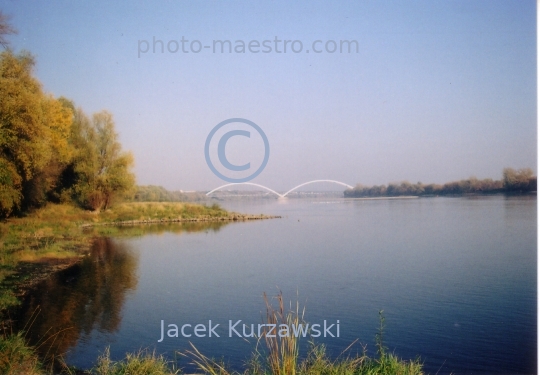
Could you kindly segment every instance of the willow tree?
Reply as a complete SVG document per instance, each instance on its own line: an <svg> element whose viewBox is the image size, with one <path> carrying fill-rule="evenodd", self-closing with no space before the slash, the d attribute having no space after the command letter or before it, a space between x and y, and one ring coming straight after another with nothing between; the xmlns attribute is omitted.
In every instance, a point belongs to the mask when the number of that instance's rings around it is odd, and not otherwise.
<svg viewBox="0 0 540 375"><path fill-rule="evenodd" d="M133 163L133 157L131 153L122 151L115 128L112 114L106 111L99 112L93 115L92 120L88 119L80 109L75 116L73 128L73 143L78 150L74 163L74 170L76 174L76 182L74 189L77 199L83 207L95 210L106 209L116 200L132 190L135 185L135 177L131 170Z"/></svg>

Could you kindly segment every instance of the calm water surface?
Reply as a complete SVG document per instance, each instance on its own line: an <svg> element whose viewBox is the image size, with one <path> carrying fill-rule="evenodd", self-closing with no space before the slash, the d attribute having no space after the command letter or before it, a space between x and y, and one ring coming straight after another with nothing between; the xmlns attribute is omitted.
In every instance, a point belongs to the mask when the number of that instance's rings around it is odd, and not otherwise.
<svg viewBox="0 0 540 375"><path fill-rule="evenodd" d="M241 319L246 323L260 323L265 310L262 292L274 295L281 289L286 300L298 301L306 307L305 320L314 323L340 320L340 338L318 338L335 357L357 338L373 353L380 309L386 317L385 345L402 358L421 357L428 373L536 373L536 266L536 198L498 197L434 198L392 200L292 199L287 201L225 202L225 208L241 212L283 215L282 219L240 223L184 226L175 225L147 228L148 233L137 238L99 240L82 264L55 275L29 296L20 314L20 325L39 305L42 309L31 329L34 340L60 330L53 349L65 355L68 363L83 368L91 367L99 354L109 345L114 359L121 359L125 352L149 347L174 358L174 351L188 349L188 339L203 353L216 357L224 356L233 368L240 369L254 348L254 341L228 337L228 321ZM220 338L166 338L159 344L161 319L167 324L219 323ZM190 370L189 362L180 358L180 364ZM361 351L361 345L355 344L352 351Z"/></svg>

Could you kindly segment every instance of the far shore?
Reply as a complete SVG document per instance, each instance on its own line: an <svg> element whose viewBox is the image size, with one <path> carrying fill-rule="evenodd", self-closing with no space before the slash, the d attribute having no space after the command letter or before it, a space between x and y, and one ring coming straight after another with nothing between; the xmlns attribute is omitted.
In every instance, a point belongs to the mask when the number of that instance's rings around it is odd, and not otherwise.
<svg viewBox="0 0 540 375"><path fill-rule="evenodd" d="M421 197L419 196L392 196L388 197L349 197L345 197L345 199L350 200L386 200L405 199L416 199Z"/></svg>

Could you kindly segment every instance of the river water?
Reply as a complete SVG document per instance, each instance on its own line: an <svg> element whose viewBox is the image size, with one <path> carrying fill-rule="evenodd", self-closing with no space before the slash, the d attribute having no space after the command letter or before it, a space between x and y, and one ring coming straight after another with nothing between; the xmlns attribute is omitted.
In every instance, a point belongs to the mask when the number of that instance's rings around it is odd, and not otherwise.
<svg viewBox="0 0 540 375"><path fill-rule="evenodd" d="M263 292L273 297L281 290L285 299L305 309L304 321L314 324L335 324L326 334L314 340L327 346L328 353L335 357L356 340L351 353L360 352L363 344L373 354L381 309L385 318L384 345L404 359L420 357L428 373L536 373L537 227L536 197L490 197L400 199L388 200L301 199L224 202L224 208L245 213L282 215L280 219L225 224L169 225L146 227L144 236L97 240L90 255L79 264L52 277L30 294L17 318L21 326L33 319L29 333L34 342L55 335L49 342L49 349L65 356L67 363L83 368L91 367L100 353L109 345L113 359L121 359L125 352L148 348L176 360L189 372L193 369L188 360L174 353L188 349L190 341L205 355L224 358L232 368L240 370L255 348L255 338L229 337L229 321L246 323L260 324L266 313ZM192 337L161 337L161 320L165 326L191 324L185 332ZM219 337L195 337L193 329L196 324L208 325L210 319ZM339 319L339 338L336 330Z"/></svg>

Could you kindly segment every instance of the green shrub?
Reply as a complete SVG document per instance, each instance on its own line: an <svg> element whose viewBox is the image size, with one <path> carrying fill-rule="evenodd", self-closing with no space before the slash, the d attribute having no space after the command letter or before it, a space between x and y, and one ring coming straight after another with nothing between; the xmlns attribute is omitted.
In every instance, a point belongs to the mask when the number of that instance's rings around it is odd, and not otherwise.
<svg viewBox="0 0 540 375"><path fill-rule="evenodd" d="M5 337L0 337L0 374L5 375L18 375L22 374L29 375L36 375L41 374L41 364L33 348L27 345L22 333L18 333L18 334Z"/></svg>

